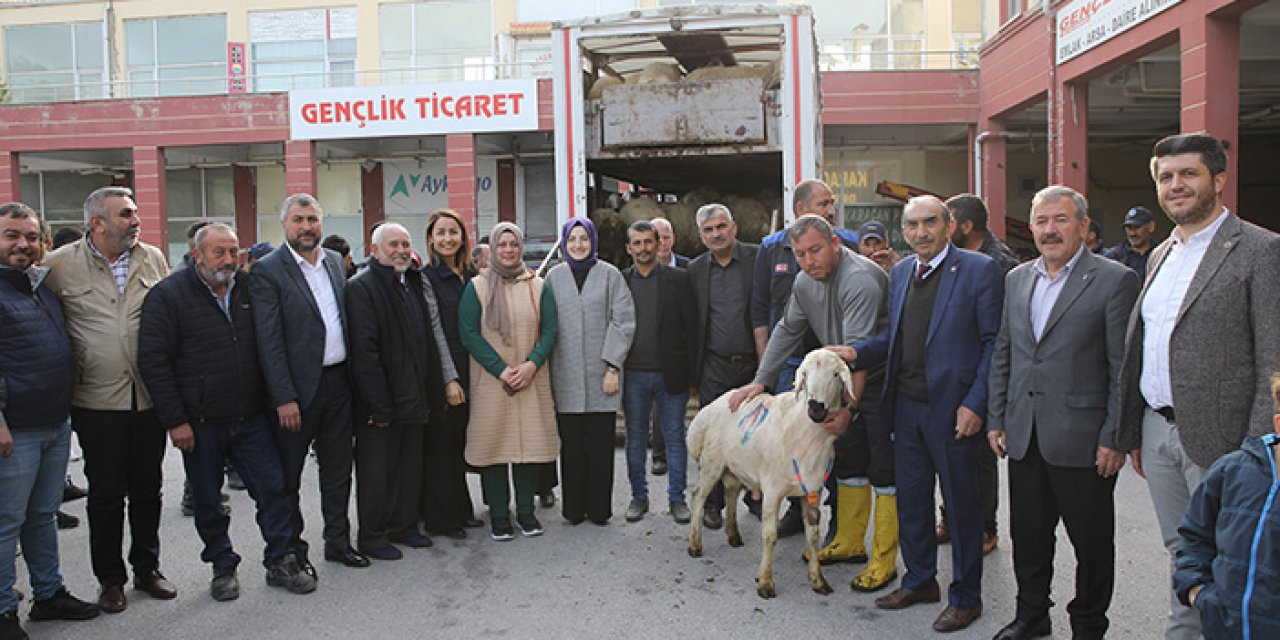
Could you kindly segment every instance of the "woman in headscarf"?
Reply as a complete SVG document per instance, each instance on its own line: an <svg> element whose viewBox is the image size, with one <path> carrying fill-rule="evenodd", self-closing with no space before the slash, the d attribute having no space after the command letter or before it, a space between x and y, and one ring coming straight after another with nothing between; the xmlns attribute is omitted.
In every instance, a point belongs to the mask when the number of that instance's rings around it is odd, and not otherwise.
<svg viewBox="0 0 1280 640"><path fill-rule="evenodd" d="M480 471L484 498L490 509L492 538L507 541L515 536L510 515L508 473L514 486L517 511L515 524L525 536L541 535L543 528L534 514L534 495L538 481L538 464L556 461L560 445L554 421L554 408L549 379L543 367L553 349L557 334L557 316L554 296L523 262L523 236L514 224L503 222L496 224L490 236L492 251L490 263L467 285L459 305L459 329L461 341L471 355L470 374L471 408L464 459Z"/></svg>
<svg viewBox="0 0 1280 640"><path fill-rule="evenodd" d="M458 324L460 301L467 284L476 273L471 260L470 243L461 217L451 209L440 209L430 215L426 229L425 264L421 271L436 295L445 336L461 385L456 397L434 398L425 440L421 518L429 534L459 539L466 538L464 527L481 527L484 523L476 518L467 484L464 451L470 406L467 402L469 379L469 356L461 341Z"/></svg>
<svg viewBox="0 0 1280 640"><path fill-rule="evenodd" d="M562 253L565 261L548 272L547 285L554 294L560 332L552 354L551 377L561 449L562 514L573 525L588 518L597 525L605 525L611 516L616 414L621 406L622 370L635 330L635 306L625 279L612 264L598 260L598 235L590 219L582 217L569 220L562 228Z"/></svg>

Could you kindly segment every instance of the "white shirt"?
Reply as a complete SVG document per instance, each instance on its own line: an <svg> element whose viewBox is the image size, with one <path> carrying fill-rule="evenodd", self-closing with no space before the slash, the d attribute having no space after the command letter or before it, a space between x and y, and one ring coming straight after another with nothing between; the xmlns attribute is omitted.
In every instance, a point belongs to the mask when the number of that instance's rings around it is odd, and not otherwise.
<svg viewBox="0 0 1280 640"><path fill-rule="evenodd" d="M1086 249L1083 243L1076 253L1071 259L1058 273L1056 278L1050 276L1044 262L1044 257L1037 258L1033 266L1036 277L1030 304L1030 317L1035 338L1038 343L1042 337L1052 310L1071 273Z"/></svg>
<svg viewBox="0 0 1280 640"><path fill-rule="evenodd" d="M926 280L934 275L948 254L949 250L952 245L949 241L944 246L942 250L927 263L930 268L922 280ZM917 264L912 274L918 274L920 261L918 253L915 257Z"/></svg>
<svg viewBox="0 0 1280 640"><path fill-rule="evenodd" d="M302 273L315 300L325 326L325 340L322 366L328 367L344 362L347 357L339 308L325 263L326 254L319 248L319 258L314 266L295 251L291 246L285 243Z"/></svg>
<svg viewBox="0 0 1280 640"><path fill-rule="evenodd" d="M1169 363L1170 357L1170 338L1189 286L1213 238L1229 214L1225 207L1218 218L1207 227L1185 239L1179 238L1176 229L1172 236L1172 243L1167 255L1149 285L1141 305L1142 320L1144 325L1143 352L1143 366L1140 378L1140 390L1148 405L1156 409L1173 406Z"/></svg>

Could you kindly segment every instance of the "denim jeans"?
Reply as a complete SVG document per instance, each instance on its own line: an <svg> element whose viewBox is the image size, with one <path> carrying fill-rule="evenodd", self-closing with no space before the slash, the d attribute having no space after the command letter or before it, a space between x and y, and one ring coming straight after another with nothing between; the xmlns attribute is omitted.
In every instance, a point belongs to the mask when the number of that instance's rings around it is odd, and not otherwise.
<svg viewBox="0 0 1280 640"><path fill-rule="evenodd" d="M688 393L671 393L666 390L662 373L628 370L624 378L624 404L626 432L626 455L633 500L648 500L648 490L646 472L646 442L650 418L650 410L656 400L665 443L668 465L668 501L685 501L687 455L684 420L688 398Z"/></svg>
<svg viewBox="0 0 1280 640"><path fill-rule="evenodd" d="M241 558L233 549L228 533L230 518L222 508L220 493L227 459L240 475L256 507L258 524L266 544L263 564L269 567L282 559L290 550L292 505L285 495L281 463L269 422L263 413L240 422L211 425L205 424L194 425L195 448L183 454L184 466L191 485L196 529L205 546L200 558L218 570L237 567Z"/></svg>
<svg viewBox="0 0 1280 640"><path fill-rule="evenodd" d="M52 428L11 430L14 448L9 458L0 458L0 612L16 611L19 604L13 589L16 578L15 560L17 545L20 538L35 599L39 600L49 598L64 584L60 571L55 513L61 502L69 453L71 427L67 422Z"/></svg>

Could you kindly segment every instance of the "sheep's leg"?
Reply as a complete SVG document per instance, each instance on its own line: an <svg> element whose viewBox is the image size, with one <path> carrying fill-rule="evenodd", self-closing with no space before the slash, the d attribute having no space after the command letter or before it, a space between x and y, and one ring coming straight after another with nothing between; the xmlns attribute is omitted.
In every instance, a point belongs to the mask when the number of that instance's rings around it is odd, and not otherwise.
<svg viewBox="0 0 1280 640"><path fill-rule="evenodd" d="M780 508L781 492L764 491L762 497L762 514L761 518L763 543L762 555L757 578L757 593L762 598L772 598L776 596L776 591L772 571L774 550L777 540L777 533L778 515Z"/></svg>
<svg viewBox="0 0 1280 640"><path fill-rule="evenodd" d="M700 464L698 482L691 494L690 503L691 518L688 539L688 554L692 557L701 557L703 553L702 538L702 518L708 488L714 485L715 480L711 478L707 469Z"/></svg>
<svg viewBox="0 0 1280 640"><path fill-rule="evenodd" d="M817 593L824 595L832 594L832 589L826 581L821 571L818 555L819 547L819 528L820 512L816 506L809 505L805 507L804 528L806 546L808 550L808 576L812 589Z"/></svg>
<svg viewBox="0 0 1280 640"><path fill-rule="evenodd" d="M722 478L724 486L725 516L725 528L728 538L728 542L731 547L741 547L744 543L738 526L737 515L737 504L743 486L739 480L730 473L725 473Z"/></svg>

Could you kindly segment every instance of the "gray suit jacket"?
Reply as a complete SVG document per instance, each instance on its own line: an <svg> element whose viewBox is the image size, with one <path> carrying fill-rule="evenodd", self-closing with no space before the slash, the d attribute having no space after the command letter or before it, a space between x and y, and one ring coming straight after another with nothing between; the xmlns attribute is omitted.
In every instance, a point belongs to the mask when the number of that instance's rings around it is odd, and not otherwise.
<svg viewBox="0 0 1280 640"><path fill-rule="evenodd" d="M296 401L301 409L306 409L314 399L321 378L325 340L325 326L315 299L289 248L283 243L253 266L249 280L249 292L255 309L254 318L260 357L267 387L269 404L274 408L291 401ZM341 256L332 250L322 249L325 263L343 325L343 337L345 341L346 317L344 297L345 278Z"/></svg>
<svg viewBox="0 0 1280 640"><path fill-rule="evenodd" d="M1034 338L1030 311L1036 276L1033 262L1020 265L1007 275L1001 326L991 361L988 430L1006 432L1006 445L1010 458L1020 460L1027 454L1034 427L1041 457L1051 465L1067 467L1093 467L1098 445L1114 448L1119 409L1116 381L1122 363L1126 324L1140 287L1135 273L1122 265L1085 251L1075 265L1051 310L1040 341Z"/></svg>
<svg viewBox="0 0 1280 640"><path fill-rule="evenodd" d="M1269 387L1270 374L1280 358L1280 235L1239 219L1230 213L1212 240L1182 302L1170 340L1170 376L1179 437L1186 454L1198 465L1207 468L1223 455L1239 448L1246 435L1259 435L1272 430L1273 405ZM1143 362L1143 323L1141 309L1143 296L1163 264L1172 243L1172 237L1159 245L1149 257L1146 282L1129 320L1124 361L1120 377L1121 412L1116 444L1128 452L1141 447L1143 410L1147 404L1139 388Z"/></svg>

